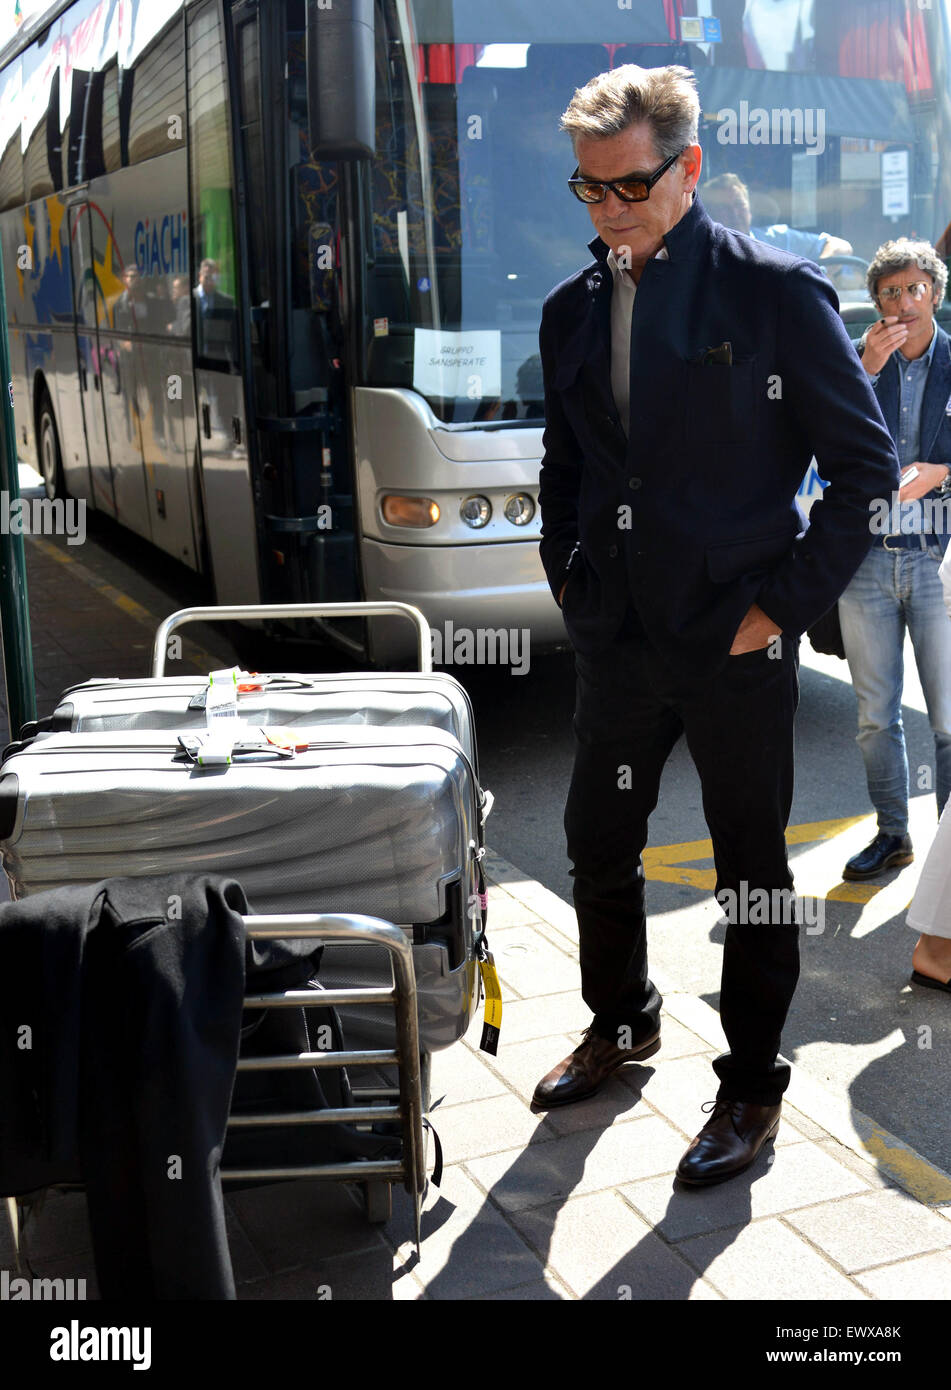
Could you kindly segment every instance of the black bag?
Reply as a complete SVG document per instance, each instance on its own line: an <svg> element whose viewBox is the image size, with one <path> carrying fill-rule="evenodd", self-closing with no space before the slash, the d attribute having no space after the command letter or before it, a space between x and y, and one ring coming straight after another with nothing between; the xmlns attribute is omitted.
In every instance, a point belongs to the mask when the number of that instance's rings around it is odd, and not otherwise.
<svg viewBox="0 0 951 1390"><path fill-rule="evenodd" d="M806 631L814 650L818 653L832 655L842 659L846 657L839 616L837 601L820 619Z"/></svg>

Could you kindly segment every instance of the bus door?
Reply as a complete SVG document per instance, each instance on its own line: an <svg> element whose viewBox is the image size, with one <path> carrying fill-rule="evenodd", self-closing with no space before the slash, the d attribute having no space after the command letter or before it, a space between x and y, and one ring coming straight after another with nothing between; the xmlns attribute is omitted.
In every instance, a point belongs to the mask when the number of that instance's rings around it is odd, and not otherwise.
<svg viewBox="0 0 951 1390"><path fill-rule="evenodd" d="M111 226L99 209L91 204L89 221L94 261L119 285L100 306L99 339L102 352L102 394L109 444L117 519L146 539L152 539L141 439L141 416L144 406L138 380L138 336L148 328L144 320L146 305L139 269L131 257L122 265Z"/></svg>
<svg viewBox="0 0 951 1390"><path fill-rule="evenodd" d="M204 0L186 11L187 68L189 87L189 124L190 224L192 237L194 376L198 413L197 428L208 552L218 603L256 603L261 601L257 524L251 478L240 345L238 245L234 217L234 186L231 153L231 112L224 35L216 0ZM247 213L252 219L264 213L259 206Z"/></svg>
<svg viewBox="0 0 951 1390"><path fill-rule="evenodd" d="M103 351L110 351L110 343L100 343L98 324L104 306L93 263L88 204L83 202L68 208L71 256L73 299L80 395L85 431L92 500L95 507L113 516L117 515L103 398Z"/></svg>

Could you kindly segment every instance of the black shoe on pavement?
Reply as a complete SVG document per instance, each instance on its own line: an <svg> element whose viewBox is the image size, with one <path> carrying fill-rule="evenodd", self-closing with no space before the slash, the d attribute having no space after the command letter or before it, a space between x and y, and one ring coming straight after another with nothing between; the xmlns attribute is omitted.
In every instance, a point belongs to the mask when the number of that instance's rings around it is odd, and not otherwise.
<svg viewBox="0 0 951 1390"><path fill-rule="evenodd" d="M891 868L905 867L914 860L912 840L907 833L901 836L879 832L871 843L847 862L842 875L844 880L859 881L874 878Z"/></svg>

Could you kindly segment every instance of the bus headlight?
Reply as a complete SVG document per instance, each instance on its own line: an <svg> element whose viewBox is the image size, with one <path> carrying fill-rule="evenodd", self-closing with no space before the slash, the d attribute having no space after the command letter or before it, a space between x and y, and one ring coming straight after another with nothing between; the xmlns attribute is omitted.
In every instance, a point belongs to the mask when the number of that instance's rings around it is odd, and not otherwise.
<svg viewBox="0 0 951 1390"><path fill-rule="evenodd" d="M520 493L507 498L504 507L504 515L508 521L517 526L524 526L531 521L535 513L535 504L530 495Z"/></svg>
<svg viewBox="0 0 951 1390"><path fill-rule="evenodd" d="M424 497L389 495L383 498L381 511L384 521L390 525L403 527L426 528L435 524L439 520L440 512L439 506L434 500Z"/></svg>
<svg viewBox="0 0 951 1390"><path fill-rule="evenodd" d="M479 529L485 526L491 518L492 510L491 504L488 499L480 495L474 495L464 499L460 507L460 516L464 523L474 529Z"/></svg>

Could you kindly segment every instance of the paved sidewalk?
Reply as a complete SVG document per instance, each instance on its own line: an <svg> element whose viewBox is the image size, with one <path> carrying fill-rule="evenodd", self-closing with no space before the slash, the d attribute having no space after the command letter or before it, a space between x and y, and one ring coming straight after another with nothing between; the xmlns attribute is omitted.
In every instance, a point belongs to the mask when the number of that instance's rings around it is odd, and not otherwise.
<svg viewBox="0 0 951 1390"><path fill-rule="evenodd" d="M498 1057L480 1053L481 1012L464 1041L433 1058L433 1114L447 1162L441 1187L426 1194L421 1260L414 1254L411 1206L402 1190L394 1194L394 1216L385 1229L368 1225L355 1193L343 1186L296 1182L232 1194L227 1200L238 1299L745 1300L882 1300L943 1298L951 1284L951 1178L795 1068L778 1137L745 1175L711 1189L683 1190L672 1179L680 1154L705 1120L699 1106L716 1094L710 1059L724 1047L715 1011L654 976L665 999L661 1052L647 1064L627 1066L593 1100L546 1114L530 1109L537 1080L578 1042L589 1017L580 999L575 918L569 905L496 855L489 855L489 938L503 984L504 1013ZM41 541L29 541L27 551L41 714L47 712L64 684L96 674L141 674L146 670L155 616ZM84 1197L53 1194L27 1224L27 1249L37 1276L87 1278L90 1298L96 1290ZM0 1217L0 1269L13 1269L12 1243ZM204 652L193 650L195 669L207 669Z"/></svg>

